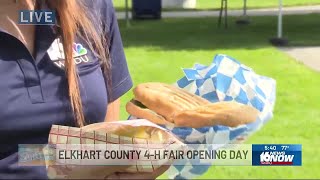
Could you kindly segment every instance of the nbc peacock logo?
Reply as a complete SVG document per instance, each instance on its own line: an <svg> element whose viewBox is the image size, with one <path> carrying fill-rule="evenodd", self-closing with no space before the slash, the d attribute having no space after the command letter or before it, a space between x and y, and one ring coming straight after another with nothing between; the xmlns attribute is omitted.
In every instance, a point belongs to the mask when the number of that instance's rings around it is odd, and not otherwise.
<svg viewBox="0 0 320 180"><path fill-rule="evenodd" d="M58 67L63 69L65 66L65 56L62 43L61 43L60 39L56 39L51 45L47 52L50 58L54 63ZM88 51L82 44L78 43L73 43L72 50L73 48L73 57L75 64L87 63L91 61L89 57L88 56Z"/></svg>
<svg viewBox="0 0 320 180"><path fill-rule="evenodd" d="M77 43L73 43L73 56L74 58L86 55L87 53L87 49L82 46L81 44Z"/></svg>

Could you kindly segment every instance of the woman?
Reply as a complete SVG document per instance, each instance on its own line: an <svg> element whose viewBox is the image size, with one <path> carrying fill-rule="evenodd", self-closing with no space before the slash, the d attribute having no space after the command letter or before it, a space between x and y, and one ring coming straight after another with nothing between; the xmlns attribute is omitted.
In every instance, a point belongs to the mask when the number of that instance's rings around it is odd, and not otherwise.
<svg viewBox="0 0 320 180"><path fill-rule="evenodd" d="M46 144L51 124L58 124L70 126L80 126L105 120L110 121L119 119L119 98L133 86L128 70L117 22L111 0L98 0L90 1L68 0L0 0L0 7L0 125L0 178L7 179L42 179L47 178L45 167L23 167L18 165L18 144ZM35 10L37 9L50 9L56 12L56 24L47 26L19 25L19 10ZM132 174L120 173L114 174L109 178L155 178L165 171L167 167L162 167L157 172L144 174Z"/></svg>

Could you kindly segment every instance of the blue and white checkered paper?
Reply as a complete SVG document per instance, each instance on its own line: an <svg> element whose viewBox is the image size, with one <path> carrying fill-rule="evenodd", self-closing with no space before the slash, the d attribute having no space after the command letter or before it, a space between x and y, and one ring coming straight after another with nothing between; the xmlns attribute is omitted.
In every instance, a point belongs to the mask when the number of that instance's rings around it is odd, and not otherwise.
<svg viewBox="0 0 320 180"><path fill-rule="evenodd" d="M198 95L212 102L227 101L234 101L254 107L260 111L258 118L255 122L233 128L224 126L218 126L198 128L197 129L189 128L165 127L170 130L187 144L201 144L205 143L210 144L222 144L242 143L247 137L260 129L266 122L272 118L273 114L273 109L275 104L276 84L274 79L258 75L250 68L246 66L229 56L219 54L215 56L212 64L208 66L197 64L192 68L188 69L183 69L185 76L176 82L176 86L186 90L191 93ZM190 165L186 162L186 166L172 166L168 172L170 178L177 179L190 179L203 174L209 169L210 164L203 164L203 166L194 166Z"/></svg>
<svg viewBox="0 0 320 180"><path fill-rule="evenodd" d="M229 56L219 54L214 57L213 63L208 66L197 64L192 68L183 69L185 76L175 83L176 86L186 90L191 93L198 95L212 102L227 101L234 101L254 107L260 111L258 118L255 122L233 128L219 125L217 126L198 128L183 128L166 126L169 130L181 139L187 144L217 144L224 145L236 143L242 143L247 137L260 129L266 122L272 118L275 101L276 83L274 79L258 75L250 68L246 66ZM186 165L173 166L169 169L168 174L170 179L191 179L203 174L208 170L211 164L209 163L198 166L192 166L189 161L184 164Z"/></svg>

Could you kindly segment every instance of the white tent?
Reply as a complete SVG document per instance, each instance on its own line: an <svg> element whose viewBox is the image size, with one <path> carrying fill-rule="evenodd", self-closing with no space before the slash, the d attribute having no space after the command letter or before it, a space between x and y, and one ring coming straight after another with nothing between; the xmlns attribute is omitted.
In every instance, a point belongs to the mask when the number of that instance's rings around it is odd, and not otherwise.
<svg viewBox="0 0 320 180"><path fill-rule="evenodd" d="M129 4L128 6L128 0L125 0L125 13L127 26L131 25L130 24L129 19L129 6L128 8Z"/></svg>
<svg viewBox="0 0 320 180"><path fill-rule="evenodd" d="M273 38L270 40L272 44L277 45L286 45L288 42L288 40L284 38L283 37L283 26L282 21L283 23L282 18L283 14L282 13L282 6L283 8L282 0L279 0L279 6L278 19L277 36L276 38Z"/></svg>
<svg viewBox="0 0 320 180"><path fill-rule="evenodd" d="M276 45L283 45L287 44L287 40L283 38L283 31L282 16L283 16L282 12L282 8L283 4L282 5L282 0L279 0L279 5L278 20L277 33L277 37L271 39L271 43L275 44ZM128 0L125 0L126 16L126 18L127 26L131 25L129 23L129 13ZM247 15L247 0L244 0L243 12L243 16L246 17Z"/></svg>
<svg viewBox="0 0 320 180"><path fill-rule="evenodd" d="M279 8L278 23L278 36L276 37L281 38L282 38L282 30L283 32L282 25L282 0L279 0Z"/></svg>
<svg viewBox="0 0 320 180"><path fill-rule="evenodd" d="M279 0L279 5L278 18L277 35L275 38L273 38L270 40L272 44L277 45L286 45L288 43L287 39L283 38L283 29L282 18L283 14L282 11L283 3L282 5L282 0ZM246 10L247 12L247 0L244 0L243 12L243 16L246 17L247 15ZM244 21L246 21L245 19Z"/></svg>

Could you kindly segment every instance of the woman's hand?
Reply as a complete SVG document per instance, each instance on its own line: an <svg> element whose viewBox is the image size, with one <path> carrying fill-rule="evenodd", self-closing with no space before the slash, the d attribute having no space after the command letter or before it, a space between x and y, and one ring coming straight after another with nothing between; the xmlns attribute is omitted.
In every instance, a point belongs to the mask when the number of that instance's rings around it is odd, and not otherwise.
<svg viewBox="0 0 320 180"><path fill-rule="evenodd" d="M161 175L168 170L170 166L168 165L164 165L155 170L154 172L150 173L128 173L122 172L114 173L110 175L107 176L106 179L155 179L159 176ZM105 119L106 122L110 122L119 120L120 110L120 99L118 99L111 103L109 103L108 108L107 115Z"/></svg>
<svg viewBox="0 0 320 180"><path fill-rule="evenodd" d="M109 175L111 176L106 177L106 179L155 179L159 176L161 175L168 170L170 166L168 165L164 165L154 171L155 172L149 173L116 173Z"/></svg>

